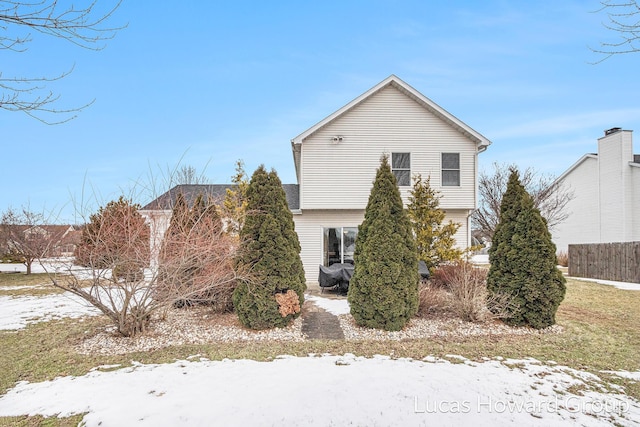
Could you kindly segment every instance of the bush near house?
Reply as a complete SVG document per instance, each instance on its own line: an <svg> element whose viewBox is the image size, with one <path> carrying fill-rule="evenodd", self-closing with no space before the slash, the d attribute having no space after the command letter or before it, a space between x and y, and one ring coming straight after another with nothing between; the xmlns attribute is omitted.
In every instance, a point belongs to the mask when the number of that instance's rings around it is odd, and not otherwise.
<svg viewBox="0 0 640 427"><path fill-rule="evenodd" d="M183 195L179 192L174 206L169 227L164 237L159 259L157 294L161 299L173 301L174 306L179 307L197 304L205 304L217 311L231 311L233 306L231 299L235 284L236 273L233 268L232 255L237 247L236 241L223 232L223 225L214 201L199 194L190 209Z"/></svg>
<svg viewBox="0 0 640 427"><path fill-rule="evenodd" d="M555 324L555 314L566 292L565 280L556 264L556 248L552 241L546 222L534 206L533 201L520 182L517 170L513 169L501 205L500 220L495 232L492 246L489 251L491 265L487 279L490 296L503 295L510 295L514 304L509 317L505 320L508 324L520 326L527 325L540 329Z"/></svg>
<svg viewBox="0 0 640 427"><path fill-rule="evenodd" d="M358 325L392 331L402 329L418 310L418 263L416 246L408 216L404 209L399 190L394 176L390 169L387 156L383 156L381 160L365 212L365 218L359 229L355 247L355 269L349 285L348 298L351 308L351 313Z"/></svg>
<svg viewBox="0 0 640 427"><path fill-rule="evenodd" d="M262 165L253 174L247 190L247 210L244 224L240 232L240 247L236 261L237 267L245 268L251 271L253 279L240 280L233 294L233 302L235 310L242 324L253 329L262 329L287 326L292 320L300 314L300 308L303 304L306 285L303 267L300 255L301 247L296 233L292 215L287 205L285 192L275 170L268 173ZM293 292L297 295L298 305L291 300Z"/></svg>
<svg viewBox="0 0 640 427"><path fill-rule="evenodd" d="M81 239L74 252L75 262L79 265L91 268L104 269L113 269L114 273L122 278L143 276L143 269L148 266L150 254L149 243L149 231L144 219L138 212L140 206L122 196L118 200L110 201L96 213L90 216L90 221L83 229Z"/></svg>
<svg viewBox="0 0 640 427"><path fill-rule="evenodd" d="M430 186L430 176L423 180L422 175L418 174L414 176L414 187L410 190L409 201L407 211L415 236L419 260L424 261L431 275L441 263L460 260L463 252L455 246L456 242L454 236L462 224L451 221L445 222L446 213L439 208L440 193Z"/></svg>

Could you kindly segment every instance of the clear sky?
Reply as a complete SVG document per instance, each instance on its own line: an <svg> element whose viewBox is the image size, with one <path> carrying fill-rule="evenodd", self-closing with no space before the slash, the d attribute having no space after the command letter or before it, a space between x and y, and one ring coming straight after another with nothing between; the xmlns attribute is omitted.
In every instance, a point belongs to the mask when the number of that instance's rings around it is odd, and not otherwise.
<svg viewBox="0 0 640 427"><path fill-rule="evenodd" d="M61 214L60 221L81 221L74 210L90 211L122 194L133 195L143 205L153 197L149 182L155 180L155 193L165 191L167 171L179 164L193 166L213 183L229 183L236 159L243 159L249 174L260 164L276 169L284 183L296 182L290 140L393 73L492 141L488 150L480 155L480 168L490 168L493 162L508 162L558 176L587 152L596 152L596 140L610 127L640 131L640 53L616 56L594 65L602 57L589 49L617 38L601 25L606 18L597 0L481 1L372 0L368 1L147 1L125 0L112 19L111 25L129 24L99 53L36 35L25 53L0 51L2 77L57 75L75 65L73 73L50 87L62 96L58 108L75 107L95 99L95 103L70 122L48 127L24 114L0 111L1 181L0 210L24 205Z"/></svg>

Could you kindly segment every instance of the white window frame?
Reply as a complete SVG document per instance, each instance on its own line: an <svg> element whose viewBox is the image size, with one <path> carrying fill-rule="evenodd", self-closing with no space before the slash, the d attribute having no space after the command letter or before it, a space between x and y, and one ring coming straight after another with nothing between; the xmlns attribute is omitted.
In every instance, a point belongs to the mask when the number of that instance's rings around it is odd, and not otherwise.
<svg viewBox="0 0 640 427"><path fill-rule="evenodd" d="M396 178L397 183L399 187L407 187L411 186L411 152L391 152L391 168L392 172ZM394 167L394 155L407 155L409 162L408 168ZM401 184L395 171L400 172L404 171L408 172L407 184Z"/></svg>
<svg viewBox="0 0 640 427"><path fill-rule="evenodd" d="M460 165L461 161L459 152L441 152L441 186L446 187L461 187L461 170ZM457 155L458 164L456 168L445 168L444 155ZM447 180L445 180L445 172L457 172L457 184L449 184Z"/></svg>

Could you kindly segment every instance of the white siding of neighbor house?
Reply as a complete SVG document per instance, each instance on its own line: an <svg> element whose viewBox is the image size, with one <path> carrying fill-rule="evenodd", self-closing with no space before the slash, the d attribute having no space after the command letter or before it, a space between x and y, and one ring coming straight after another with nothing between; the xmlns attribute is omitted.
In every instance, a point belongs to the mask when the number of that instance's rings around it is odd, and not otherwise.
<svg viewBox="0 0 640 427"><path fill-rule="evenodd" d="M632 226L631 241L640 241L640 164L632 164L631 167L631 173L632 191L635 191L635 194L632 198L632 203L630 204L632 208Z"/></svg>
<svg viewBox="0 0 640 427"><path fill-rule="evenodd" d="M573 192L574 197L565 208L569 218L552 230L553 239L559 252L567 252L568 244L589 243L599 242L600 236L599 224L600 220L600 213L598 199L598 159L593 157L585 157L577 167L561 181L561 185L568 190Z"/></svg>
<svg viewBox="0 0 640 427"><path fill-rule="evenodd" d="M570 217L551 231L558 251L566 251L569 244L622 242L640 240L640 220L636 219L640 214L640 166L633 164L632 132L622 130L598 139L598 155L586 155L579 163L563 175L562 182L574 191L574 199L566 206Z"/></svg>
<svg viewBox="0 0 640 427"><path fill-rule="evenodd" d="M600 198L601 225L601 242L622 242L628 240L631 230L630 204L631 198L631 184L630 180L631 170L629 163L633 158L631 142L631 132L621 131L599 139L598 144L598 154Z"/></svg>
<svg viewBox="0 0 640 427"><path fill-rule="evenodd" d="M420 173L424 177L431 176L431 186L442 193L441 209L474 209L476 204L476 172L477 144L452 127L393 85L389 85L369 97L306 138L302 143L300 172L301 198L300 208L304 211L311 209L364 209L383 153L402 152L411 152L411 174ZM459 187L441 187L441 156L443 152L460 153L461 182ZM409 187L404 187L400 190L406 203ZM342 140L336 143L332 140L334 136L341 136Z"/></svg>
<svg viewBox="0 0 640 427"><path fill-rule="evenodd" d="M330 227L356 227L361 224L364 219L364 210L308 210L300 214L294 214L295 227L302 248L301 257L304 267L307 284L318 284L319 265L323 263L323 229ZM455 236L458 248L465 249L468 245L468 230L467 211L455 211L447 211L445 221L451 220L462 224Z"/></svg>

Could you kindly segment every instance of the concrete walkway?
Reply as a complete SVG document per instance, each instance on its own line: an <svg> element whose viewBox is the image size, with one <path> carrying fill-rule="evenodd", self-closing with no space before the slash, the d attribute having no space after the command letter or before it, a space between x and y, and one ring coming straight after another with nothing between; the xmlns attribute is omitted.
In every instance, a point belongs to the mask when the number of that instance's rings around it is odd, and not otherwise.
<svg viewBox="0 0 640 427"><path fill-rule="evenodd" d="M302 332L310 339L340 340L345 338L338 317L317 306L313 302L309 301L304 304L302 316L303 320L302 328Z"/></svg>

